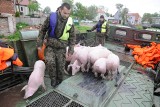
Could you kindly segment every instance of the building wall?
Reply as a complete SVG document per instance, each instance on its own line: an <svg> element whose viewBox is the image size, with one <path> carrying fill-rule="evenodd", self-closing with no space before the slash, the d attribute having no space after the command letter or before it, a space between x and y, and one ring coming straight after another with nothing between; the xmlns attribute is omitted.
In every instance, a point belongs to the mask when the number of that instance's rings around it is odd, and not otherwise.
<svg viewBox="0 0 160 107"><path fill-rule="evenodd" d="M21 12L23 16L28 15L29 15L29 8L26 6L22 6L21 4L19 8L17 4L16 7L16 9L18 12L20 7L20 12Z"/></svg>
<svg viewBox="0 0 160 107"><path fill-rule="evenodd" d="M26 23L30 25L36 25L43 24L46 19L46 17L38 18L31 18L23 17L25 18L21 17L17 18L19 17L16 18L16 23L17 23L21 22Z"/></svg>
<svg viewBox="0 0 160 107"><path fill-rule="evenodd" d="M14 7L14 1L12 0L0 0L0 13L4 13L15 14Z"/></svg>
<svg viewBox="0 0 160 107"><path fill-rule="evenodd" d="M7 35L15 32L16 30L16 24L15 17L11 16L13 15L6 14L2 14L1 16L0 14L0 35Z"/></svg>
<svg viewBox="0 0 160 107"><path fill-rule="evenodd" d="M6 17L0 17L0 35L3 35L9 31L8 20L8 18Z"/></svg>
<svg viewBox="0 0 160 107"><path fill-rule="evenodd" d="M132 25L136 25L141 24L141 18L137 18L139 19L137 21L135 16L128 16L127 19Z"/></svg>

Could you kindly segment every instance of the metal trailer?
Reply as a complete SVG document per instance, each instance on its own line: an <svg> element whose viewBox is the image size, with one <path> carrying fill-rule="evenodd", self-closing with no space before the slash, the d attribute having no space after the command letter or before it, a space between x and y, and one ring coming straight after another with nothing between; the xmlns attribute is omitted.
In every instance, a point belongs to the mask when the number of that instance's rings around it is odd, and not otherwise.
<svg viewBox="0 0 160 107"><path fill-rule="evenodd" d="M47 89L45 92L40 88L34 95L26 100L23 99L24 92L20 92L21 88L25 85L27 81L6 90L0 92L0 101L1 107L40 107L129 107L127 106L134 107L150 107L154 106L156 107L160 107L160 97L154 95L154 79L155 75L150 72L148 72L142 67L139 64L135 63L133 56L131 54L132 51L124 52L124 46L122 41L117 39L121 39L121 37L114 38L118 35L113 35L119 27L115 27L110 34L105 44L105 48L106 47L114 53L119 56L120 60L120 73L118 77L118 85L116 88L115 84L116 82L114 78L112 81L102 80L104 79L95 78L92 72L86 73L79 72L74 76L66 75L64 81L57 87L53 89L50 85L50 80L48 74L45 75L45 82ZM32 67L32 65L36 60L36 51L34 47L35 45L35 41L29 40L20 40L22 46L25 51L24 51L26 62L27 67ZM84 44L89 45L93 45L95 37L95 35L92 31L91 33L87 33L77 34L77 37L79 36L79 40L76 41L79 42L80 39ZM28 35L34 35L34 32L30 32L30 34L28 30L27 32L22 32L22 38L25 34ZM34 51L30 51L31 47L32 47ZM6 99L11 99L7 101L6 104ZM5 99L6 94L8 96ZM157 72L160 69L158 68Z"/></svg>

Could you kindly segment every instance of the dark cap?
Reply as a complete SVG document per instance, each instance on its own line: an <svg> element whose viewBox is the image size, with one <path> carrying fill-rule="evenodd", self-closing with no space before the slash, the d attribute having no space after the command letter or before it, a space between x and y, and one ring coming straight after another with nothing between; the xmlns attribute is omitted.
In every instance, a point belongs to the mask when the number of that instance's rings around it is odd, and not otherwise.
<svg viewBox="0 0 160 107"><path fill-rule="evenodd" d="M104 18L103 14L102 16L101 14L100 18Z"/></svg>

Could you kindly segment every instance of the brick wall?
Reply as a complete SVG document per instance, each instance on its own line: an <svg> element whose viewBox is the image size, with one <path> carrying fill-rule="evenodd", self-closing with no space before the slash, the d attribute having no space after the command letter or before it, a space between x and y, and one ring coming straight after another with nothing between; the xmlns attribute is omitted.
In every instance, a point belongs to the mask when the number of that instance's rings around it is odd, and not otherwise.
<svg viewBox="0 0 160 107"><path fill-rule="evenodd" d="M0 0L0 13L6 13L15 14L14 7L14 1L12 0Z"/></svg>

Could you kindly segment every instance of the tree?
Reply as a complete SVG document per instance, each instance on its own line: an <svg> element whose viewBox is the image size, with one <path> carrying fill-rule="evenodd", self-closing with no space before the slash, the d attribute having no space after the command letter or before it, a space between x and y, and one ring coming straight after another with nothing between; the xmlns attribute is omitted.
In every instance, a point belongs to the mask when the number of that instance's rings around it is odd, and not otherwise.
<svg viewBox="0 0 160 107"><path fill-rule="evenodd" d="M119 3L117 4L116 5L117 10L121 10L123 6L124 5Z"/></svg>
<svg viewBox="0 0 160 107"><path fill-rule="evenodd" d="M148 23L152 24L152 17L159 17L160 15L160 14L159 14L156 12L152 14L150 13L144 13L142 18L142 22L150 22Z"/></svg>
<svg viewBox="0 0 160 107"><path fill-rule="evenodd" d="M40 4L36 1L32 1L30 0L29 3L28 7L30 12L38 11L40 8Z"/></svg>
<svg viewBox="0 0 160 107"><path fill-rule="evenodd" d="M122 12L121 14L123 23L122 22L123 26L127 21L127 15L129 11L129 9L128 8L124 8L123 7Z"/></svg>
<svg viewBox="0 0 160 107"><path fill-rule="evenodd" d="M142 22L146 22L145 21L150 23L151 25L152 21L152 14L148 13L144 13L142 18Z"/></svg>
<svg viewBox="0 0 160 107"><path fill-rule="evenodd" d="M121 3L117 4L116 3L116 7L118 11L117 12L117 17L118 21L120 21L122 17L122 12L123 4L119 4Z"/></svg>
<svg viewBox="0 0 160 107"><path fill-rule="evenodd" d="M43 13L49 14L51 11L50 7L48 6L44 8Z"/></svg>
<svg viewBox="0 0 160 107"><path fill-rule="evenodd" d="M74 7L73 11L73 15L78 17L80 19L85 19L88 13L87 10L87 8L81 4L82 3L77 2Z"/></svg>
<svg viewBox="0 0 160 107"><path fill-rule="evenodd" d="M73 4L74 0L62 0L62 3L66 3L70 4L71 8L73 8Z"/></svg>
<svg viewBox="0 0 160 107"><path fill-rule="evenodd" d="M152 17L159 17L160 15L160 13L159 15L156 11L153 15L152 13Z"/></svg>
<svg viewBox="0 0 160 107"><path fill-rule="evenodd" d="M87 10L87 14L86 18L90 20L94 19L97 14L97 8L98 10L97 6L93 5L92 5L88 7Z"/></svg>

